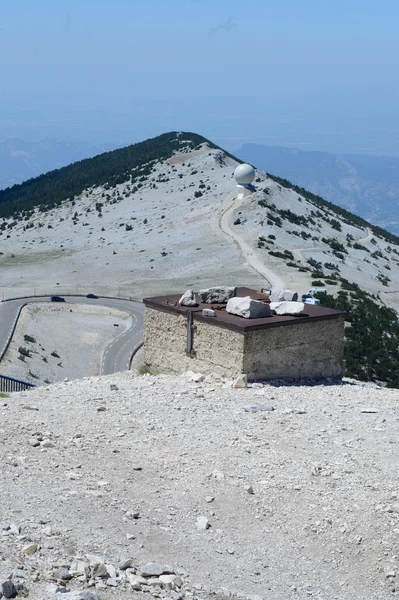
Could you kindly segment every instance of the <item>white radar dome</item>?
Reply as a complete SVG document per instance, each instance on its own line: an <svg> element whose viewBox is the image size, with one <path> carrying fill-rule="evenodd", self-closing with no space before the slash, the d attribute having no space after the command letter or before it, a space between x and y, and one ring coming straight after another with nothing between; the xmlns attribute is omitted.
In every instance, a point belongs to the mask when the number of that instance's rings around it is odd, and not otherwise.
<svg viewBox="0 0 399 600"><path fill-rule="evenodd" d="M255 177L255 170L251 165L247 164L241 164L234 170L234 177L239 185L248 185L252 183Z"/></svg>

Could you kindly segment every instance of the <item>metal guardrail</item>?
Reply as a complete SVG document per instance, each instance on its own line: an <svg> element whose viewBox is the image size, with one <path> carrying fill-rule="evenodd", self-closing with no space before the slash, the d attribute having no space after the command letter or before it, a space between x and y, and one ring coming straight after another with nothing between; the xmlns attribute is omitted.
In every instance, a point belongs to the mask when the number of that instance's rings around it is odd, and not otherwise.
<svg viewBox="0 0 399 600"><path fill-rule="evenodd" d="M35 385L24 381L5 376L0 375L0 392L12 392L23 391L31 388L36 387Z"/></svg>

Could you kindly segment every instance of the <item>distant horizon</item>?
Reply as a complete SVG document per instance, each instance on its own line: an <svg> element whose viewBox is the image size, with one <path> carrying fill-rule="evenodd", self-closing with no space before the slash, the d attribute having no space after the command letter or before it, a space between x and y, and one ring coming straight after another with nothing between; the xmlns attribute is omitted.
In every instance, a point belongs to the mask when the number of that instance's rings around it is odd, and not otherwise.
<svg viewBox="0 0 399 600"><path fill-rule="evenodd" d="M171 3L157 0L141 3L128 0L69 0L68 4L45 0L4 3L0 27L0 64L2 75L0 95L0 140L18 137L30 142L52 135L64 140L127 145L173 130L195 131L230 151L247 142L317 151L395 156L399 155L399 79L393 75L399 71L399 47L397 41L399 5L395 0L382 0L377 4L368 0L337 0L333 3L322 3L318 0L286 0L282 3L230 0L175 0Z"/></svg>
<svg viewBox="0 0 399 600"><path fill-rule="evenodd" d="M239 151L245 144L288 149L307 153L314 152L338 155L357 155L382 157L391 158L399 158L399 152L390 154L386 153L353 151L345 151L341 152L317 148L301 148L294 143L290 144L289 141L285 144L254 141L250 140L242 141L239 146L231 143L225 144L216 138L209 137L198 131L191 130L191 132L203 136L227 151L234 154L234 151ZM15 141L21 141L28 144L38 144L43 141L47 140L56 140L63 143L80 144L90 146L105 146L110 147L109 151L120 148L139 143L146 139L150 139L169 132L170 131L166 131L129 142L118 142L106 140L65 139L57 135L47 135L33 139L25 139L21 136L17 136L0 139L0 144ZM176 131L185 131L182 129L176 129Z"/></svg>

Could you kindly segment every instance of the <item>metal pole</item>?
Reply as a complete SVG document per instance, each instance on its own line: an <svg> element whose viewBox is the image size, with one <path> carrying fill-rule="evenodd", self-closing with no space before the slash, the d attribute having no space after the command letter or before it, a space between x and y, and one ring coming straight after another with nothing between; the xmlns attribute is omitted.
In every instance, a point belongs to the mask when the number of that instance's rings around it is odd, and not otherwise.
<svg viewBox="0 0 399 600"><path fill-rule="evenodd" d="M186 347L186 354L190 354L192 352L193 342L193 315L192 311L188 311L187 314L187 326Z"/></svg>

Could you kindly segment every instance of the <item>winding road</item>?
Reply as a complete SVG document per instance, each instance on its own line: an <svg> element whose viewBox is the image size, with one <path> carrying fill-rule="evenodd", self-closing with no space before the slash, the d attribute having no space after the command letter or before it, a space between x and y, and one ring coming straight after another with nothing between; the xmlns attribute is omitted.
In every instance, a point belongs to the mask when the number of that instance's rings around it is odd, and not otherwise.
<svg viewBox="0 0 399 600"><path fill-rule="evenodd" d="M106 346L102 355L100 375L104 375L129 369L132 355L141 344L143 339L143 329L144 305L139 302L109 298L90 299L79 296L64 296L67 303L78 304L86 304L99 305L123 311L129 314L133 320L131 327ZM0 302L0 361L12 335L15 324L22 307L28 303L35 302L50 302L50 296L31 297Z"/></svg>

